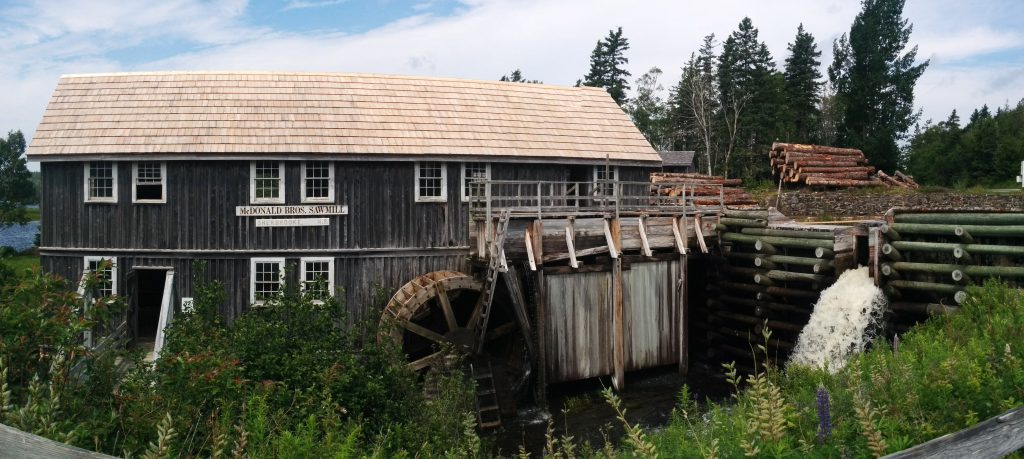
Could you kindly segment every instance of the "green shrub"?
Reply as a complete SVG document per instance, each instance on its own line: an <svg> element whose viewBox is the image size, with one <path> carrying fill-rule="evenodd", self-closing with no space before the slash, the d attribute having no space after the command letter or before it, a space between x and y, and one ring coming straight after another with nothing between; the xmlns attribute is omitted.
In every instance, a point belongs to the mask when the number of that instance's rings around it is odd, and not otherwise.
<svg viewBox="0 0 1024 459"><path fill-rule="evenodd" d="M992 281L982 287L970 288L970 298L956 314L935 317L901 337L898 349L881 339L867 352L853 358L845 368L834 374L815 368L790 366L783 370L767 366L759 373L746 378L746 389L737 389L733 405L710 403L700 410L685 391L670 425L651 437L659 452L675 457L738 457L755 451L758 457L861 457L892 453L966 427L1020 405L1024 387L1024 344L1020 344L1019 332L1024 329L1024 296L1020 291ZM819 425L820 394L828 394L829 416L828 434L822 437ZM732 379L737 382L740 376L733 373Z"/></svg>

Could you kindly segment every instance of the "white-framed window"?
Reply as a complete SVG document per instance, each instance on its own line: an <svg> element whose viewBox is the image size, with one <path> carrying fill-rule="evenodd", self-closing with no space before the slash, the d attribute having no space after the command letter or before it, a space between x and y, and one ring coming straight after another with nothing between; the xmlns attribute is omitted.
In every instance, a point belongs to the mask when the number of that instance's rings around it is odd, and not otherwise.
<svg viewBox="0 0 1024 459"><path fill-rule="evenodd" d="M251 203L258 204L264 203L269 204L283 204L285 201L284 178L284 162L276 161L251 161L250 188Z"/></svg>
<svg viewBox="0 0 1024 459"><path fill-rule="evenodd" d="M302 170L301 194L303 203L330 203L334 202L334 170L333 163L328 161L307 161L303 163Z"/></svg>
<svg viewBox="0 0 1024 459"><path fill-rule="evenodd" d="M315 302L333 296L334 288L334 259L326 257L306 257L300 259L300 275L303 290L308 293L313 297Z"/></svg>
<svg viewBox="0 0 1024 459"><path fill-rule="evenodd" d="M600 196L613 196L615 189L614 184L610 183L602 183L600 182L610 180L615 181L619 180L619 171L617 166L600 165L593 168L593 178L595 185L594 194Z"/></svg>
<svg viewBox="0 0 1024 459"><path fill-rule="evenodd" d="M84 190L85 202L108 203L116 203L118 196L117 169L117 163L112 161L94 161L85 163L84 168Z"/></svg>
<svg viewBox="0 0 1024 459"><path fill-rule="evenodd" d="M468 162L462 163L461 174L462 192L461 201L468 202L472 196L483 196L484 192L484 184L480 183L474 183L474 181L485 180L489 180L491 176L491 168L489 163Z"/></svg>
<svg viewBox="0 0 1024 459"><path fill-rule="evenodd" d="M147 161L133 163L133 178L132 197L134 203L166 203L166 163L162 162Z"/></svg>
<svg viewBox="0 0 1024 459"><path fill-rule="evenodd" d="M116 257L96 256L86 256L84 259L84 269L86 273L97 273L99 279L94 291L101 297L110 297L117 294L117 264Z"/></svg>
<svg viewBox="0 0 1024 459"><path fill-rule="evenodd" d="M442 162L415 162L416 195L415 198L416 202L447 202L447 170L446 163Z"/></svg>
<svg viewBox="0 0 1024 459"><path fill-rule="evenodd" d="M285 258L251 258L250 286L250 304L261 305L268 299L272 298L279 294L282 288L284 277Z"/></svg>

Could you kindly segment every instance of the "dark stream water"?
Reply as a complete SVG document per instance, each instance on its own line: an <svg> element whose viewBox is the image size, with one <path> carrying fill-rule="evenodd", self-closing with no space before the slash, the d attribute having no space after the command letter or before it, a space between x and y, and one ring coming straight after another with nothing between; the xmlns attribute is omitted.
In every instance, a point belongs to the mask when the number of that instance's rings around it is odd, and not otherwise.
<svg viewBox="0 0 1024 459"><path fill-rule="evenodd" d="M487 436L493 446L492 455L505 457L517 455L521 445L534 457L538 457L544 447L548 418L552 420L556 439L566 434L572 436L577 445L588 443L596 450L604 445L606 435L613 444L618 444L624 430L614 411L603 399L600 392L602 388L611 384L608 378L588 380L549 386L547 410L531 408L521 410L518 419L505 421L501 428ZM694 372L685 377L678 374L673 367L627 374L625 390L618 394L626 411L626 420L632 424L638 424L648 429L655 429L668 423L683 384L689 385L691 393L701 402L707 398L719 400L728 396L728 389L721 379Z"/></svg>

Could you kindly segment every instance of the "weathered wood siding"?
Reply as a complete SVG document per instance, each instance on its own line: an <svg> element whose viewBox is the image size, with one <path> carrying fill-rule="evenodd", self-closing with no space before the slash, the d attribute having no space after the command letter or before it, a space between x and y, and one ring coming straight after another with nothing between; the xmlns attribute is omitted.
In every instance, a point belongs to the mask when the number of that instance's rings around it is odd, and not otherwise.
<svg viewBox="0 0 1024 459"><path fill-rule="evenodd" d="M612 275L609 271L566 274L550 274L546 276L546 312L544 333L546 374L549 382L563 382L613 374L613 361L613 304ZM678 301L679 261L657 261L631 263L623 271L623 299L626 367L627 371L678 363L680 333L679 327L682 302Z"/></svg>
<svg viewBox="0 0 1024 459"><path fill-rule="evenodd" d="M546 359L546 372L549 383L583 379L611 374L613 370L613 327L612 284L610 272L546 275L546 306L547 317L545 321Z"/></svg>
<svg viewBox="0 0 1024 459"><path fill-rule="evenodd" d="M629 270L623 272L624 319L626 340L626 370L629 371L678 363L679 340L683 338L683 333L680 329L679 287L680 274L678 261L662 261L656 262L634 263Z"/></svg>
<svg viewBox="0 0 1024 459"><path fill-rule="evenodd" d="M461 202L461 162L447 162L447 203L415 203L415 170L413 161L334 161L335 204L348 206L348 215L329 216L330 226L255 228L255 217L236 217L235 206L249 206L250 161L166 161L166 204L136 204L132 202L132 161L117 162L118 203L85 203L83 162L42 162L42 219L41 242L44 269L75 281L80 279L84 255L117 256L120 266L118 288L124 295L127 272L135 265L175 267L177 297L192 297L192 260L207 261L207 278L222 281L228 300L223 312L230 320L248 308L251 257L283 257L296 264L301 256L335 257L335 286L343 290L352 319L373 318L380 312L372 310L374 297L387 297L400 286L418 275L437 270L464 270L469 252L468 204ZM591 180L593 165L492 163L493 180ZM301 161L285 161L285 205L301 205ZM645 180L649 168L621 167L619 176L624 180Z"/></svg>
<svg viewBox="0 0 1024 459"><path fill-rule="evenodd" d="M461 270L465 268L465 257L457 254L399 257L387 256L359 256L335 258L335 286L339 289L351 320L376 319L380 313L381 301L386 301L393 291L415 276L427 272L446 269ZM128 273L133 267L148 266L170 267L175 270L175 294L177 298L194 296L194 261L205 262L205 281L221 281L225 294L225 302L220 312L230 320L249 309L250 258L194 258L177 257L173 258L138 255L126 256L117 256L118 289L123 295L126 290ZM59 275L73 283L81 278L84 263L81 256L44 256L42 260L42 268L46 271ZM287 256L286 263L296 266L287 272L286 282L298 282L297 257Z"/></svg>

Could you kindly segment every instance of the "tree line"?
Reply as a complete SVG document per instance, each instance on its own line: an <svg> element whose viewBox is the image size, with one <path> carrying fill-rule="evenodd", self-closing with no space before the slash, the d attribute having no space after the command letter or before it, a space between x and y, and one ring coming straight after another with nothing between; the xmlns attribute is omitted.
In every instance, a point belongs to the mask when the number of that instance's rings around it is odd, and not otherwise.
<svg viewBox="0 0 1024 459"><path fill-rule="evenodd" d="M915 127L914 134L908 145L906 159L908 170L924 183L945 186L1015 186L1012 179L1021 172L1021 163L1024 159L1024 99L1014 107L1006 106L997 108L994 115L987 105L973 111L964 126L955 109L946 120L937 123L927 122L922 126Z"/></svg>
<svg viewBox="0 0 1024 459"><path fill-rule="evenodd" d="M662 70L654 67L635 80L635 96L628 98L630 72L624 69L629 43L620 26L598 41L592 53L590 71L576 84L606 88L656 150L695 150L695 165L701 173L755 179L769 179L771 172L765 154L773 141L836 145L862 148L872 164L889 171L900 167L901 144L921 114L913 110L914 86L929 64L916 61L917 46L907 48L913 26L902 16L905 0L865 0L849 31L833 42L834 59L823 76L821 54L814 36L799 25L781 70L749 17L743 18L733 32L720 43L715 34L707 35L682 66L678 81L663 99Z"/></svg>

